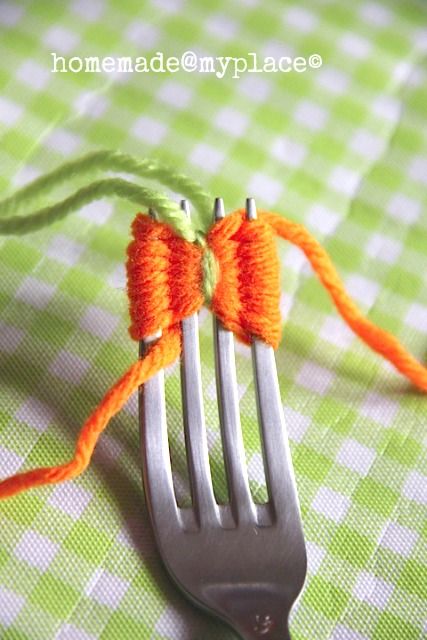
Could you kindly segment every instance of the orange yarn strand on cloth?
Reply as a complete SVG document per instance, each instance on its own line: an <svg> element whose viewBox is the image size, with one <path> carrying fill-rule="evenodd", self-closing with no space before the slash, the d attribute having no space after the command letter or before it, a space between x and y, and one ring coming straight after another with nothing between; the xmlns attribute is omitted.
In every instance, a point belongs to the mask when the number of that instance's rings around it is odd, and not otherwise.
<svg viewBox="0 0 427 640"><path fill-rule="evenodd" d="M377 326L364 316L347 293L341 280L329 256L320 244L302 225L289 221L276 213L262 212L263 218L276 232L279 236L298 246L305 254L324 287L328 292L340 314L355 333L373 350L379 353L416 386L423 391L427 392L427 368L417 361L401 344L395 336Z"/></svg>
<svg viewBox="0 0 427 640"><path fill-rule="evenodd" d="M276 213L260 211L257 220L247 220L243 209L234 212L212 226L205 239L192 243L177 235L170 225L153 220L147 215L138 214L132 225L133 239L129 246L127 264L129 305L131 321L130 334L133 339L141 340L161 329L163 335L148 350L144 358L132 365L107 393L80 430L73 458L68 463L28 471L0 481L0 500L36 486L55 483L75 477L88 466L98 439L110 420L123 406L134 391L156 373L172 363L179 357L181 349L180 322L200 309L205 302L226 327L247 344L256 336L277 349L281 334L279 262L274 239L275 234L298 246L305 254L343 319L368 346L380 354L422 391L427 391L427 370L391 334L375 325L364 316L346 292L343 284L326 251L303 226L286 219ZM208 272L206 264L212 265L212 260L203 260L210 251L215 269ZM204 291L213 289L213 293L209 300L204 300ZM210 287L205 286L208 279L213 281Z"/></svg>
<svg viewBox="0 0 427 640"><path fill-rule="evenodd" d="M171 364L180 354L180 333L176 328L167 332L149 349L145 358L134 363L107 393L96 408L83 425L78 436L73 460L60 465L32 470L15 475L0 482L0 498L6 498L31 488L42 485L55 483L70 479L80 474L88 466L98 439L112 417L119 412L132 394L137 388L161 369Z"/></svg>

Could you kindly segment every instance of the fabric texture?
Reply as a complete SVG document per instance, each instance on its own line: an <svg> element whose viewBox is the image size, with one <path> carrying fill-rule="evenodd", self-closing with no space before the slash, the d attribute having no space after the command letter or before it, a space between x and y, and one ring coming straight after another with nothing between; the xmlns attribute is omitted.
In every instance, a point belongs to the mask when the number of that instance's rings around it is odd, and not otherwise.
<svg viewBox="0 0 427 640"><path fill-rule="evenodd" d="M0 0L0 188L3 195L68 158L101 147L117 148L140 157L156 156L198 180L212 193L224 197L227 211L243 206L245 196L254 196L260 208L273 209L306 226L328 250L351 295L374 322L395 334L422 363L427 357L427 106L427 8L422 2L312 0L303 4L270 0L203 1L187 0L103 0L50 3ZM297 249L280 242L283 336L276 358L310 561L307 584L290 622L294 640L416 640L427 632L426 418L427 400L348 331ZM143 499L138 448L137 401L135 396L100 439L91 468L70 483L33 491L0 503L0 637L11 640L81 640L131 638L158 640L232 640L234 632L192 608L166 576L154 544ZM21 237L0 238L0 373L2 396L0 423L0 476L69 458L79 427L110 386L136 358L135 344L129 339L124 263L135 208L107 199L83 208L52 227ZM322 55L323 66L300 73L243 75L240 79L197 73L119 74L51 73L51 51L63 56L180 55L190 49L204 55ZM251 486L258 501L265 497L249 352L244 345L236 346L242 419ZM226 497L216 405L210 313L200 312L202 369L213 478L219 500ZM188 501L177 366L167 376L167 406L174 474L181 503Z"/></svg>

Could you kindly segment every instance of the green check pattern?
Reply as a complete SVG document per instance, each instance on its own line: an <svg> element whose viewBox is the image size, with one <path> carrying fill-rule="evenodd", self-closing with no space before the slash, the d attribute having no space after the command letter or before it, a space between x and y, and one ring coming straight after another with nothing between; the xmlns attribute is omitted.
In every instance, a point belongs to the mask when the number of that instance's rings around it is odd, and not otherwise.
<svg viewBox="0 0 427 640"><path fill-rule="evenodd" d="M389 0L312 0L302 3L274 0L151 0L71 0L59 3L0 0L0 189L3 195L68 158L102 146L164 159L225 198L227 210L242 205L247 194L255 196L260 207L276 209L306 225L327 248L351 294L371 319L398 336L419 359L427 359L427 4ZM281 242L284 337L276 358L300 500L309 558L309 578L290 622L294 640L417 640L427 634L427 523L426 430L427 400L351 334L338 316L298 250ZM155 548L143 500L138 449L137 405L134 397L102 436L90 469L76 481L33 491L0 504L0 637L5 640L232 640L236 636L224 626L194 610L169 581ZM137 347L129 338L123 263L134 207L108 199L86 207L51 228L21 237L0 238L0 376L1 382L0 477L26 468L56 463L71 456L78 428L112 383L137 358ZM204 55L322 55L323 67L303 73L244 75L238 80L194 73L117 75L50 72L52 51L64 56L181 54L188 49ZM242 419L251 485L257 501L265 498L249 351L236 347ZM226 499L215 396L210 316L201 312L202 366L212 470L218 498ZM174 366L167 376L167 405L175 480L180 502L189 501L183 443L178 372Z"/></svg>

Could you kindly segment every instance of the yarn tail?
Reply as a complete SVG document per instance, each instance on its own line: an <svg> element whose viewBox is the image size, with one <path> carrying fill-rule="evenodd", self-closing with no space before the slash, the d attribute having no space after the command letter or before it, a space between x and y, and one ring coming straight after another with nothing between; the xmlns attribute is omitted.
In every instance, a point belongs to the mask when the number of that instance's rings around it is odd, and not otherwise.
<svg viewBox="0 0 427 640"><path fill-rule="evenodd" d="M43 485L55 483L73 478L85 470L89 463L99 437L111 418L120 411L131 395L141 385L163 368L170 365L180 354L180 330L174 327L164 332L162 336L148 351L144 358L134 363L106 394L97 407L92 413L81 428L76 445L74 457L68 462L50 467L39 468L21 473L0 481L0 499L10 497L28 489Z"/></svg>
<svg viewBox="0 0 427 640"><path fill-rule="evenodd" d="M368 346L393 364L395 368L412 382L416 386L423 391L427 392L427 369L413 357L393 335L377 326L364 316L345 290L344 286L328 254L315 238L301 225L284 218L279 214L268 212L260 212L264 219L275 231L282 238L296 245L303 251L323 285L328 292L338 311L349 326Z"/></svg>

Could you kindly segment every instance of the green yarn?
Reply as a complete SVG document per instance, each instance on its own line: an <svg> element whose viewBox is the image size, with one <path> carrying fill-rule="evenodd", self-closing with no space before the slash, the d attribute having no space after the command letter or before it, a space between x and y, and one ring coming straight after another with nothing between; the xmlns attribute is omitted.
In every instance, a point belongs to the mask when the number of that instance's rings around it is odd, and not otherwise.
<svg viewBox="0 0 427 640"><path fill-rule="evenodd" d="M208 305L211 303L218 277L218 266L213 252L205 245L202 259L203 281L203 293L205 301Z"/></svg>
<svg viewBox="0 0 427 640"><path fill-rule="evenodd" d="M40 228L62 218L73 210L94 200L110 195L114 195L128 199L140 205L151 206L157 211L159 219L172 225L177 232L188 240L195 240L195 229L199 224L205 233L211 222L212 199L198 183L156 159L145 159L140 161L127 154L109 150L100 150L88 154L80 158L65 163L51 172L38 178L11 196L0 202L0 233L21 234ZM17 216L16 214L62 184L80 176L86 176L102 170L120 172L155 180L188 198L195 208L198 215L193 215L192 222L188 221L179 207L163 195L118 178L112 178L93 182L57 204L40 209L25 216Z"/></svg>
<svg viewBox="0 0 427 640"><path fill-rule="evenodd" d="M108 196L117 196L129 200L134 203L155 209L161 219L171 224L182 237L191 242L196 240L196 233L189 219L183 215L179 205L169 200L166 196L162 194L119 178L111 178L97 181L85 187L58 203L40 209L26 216L10 216L0 220L0 234L10 235L31 232L59 221L71 212L95 200Z"/></svg>

